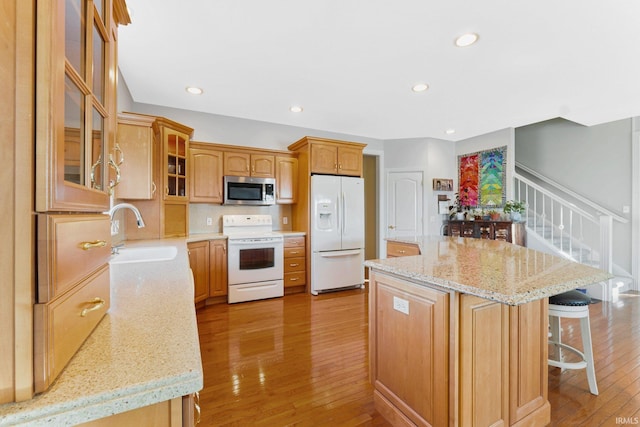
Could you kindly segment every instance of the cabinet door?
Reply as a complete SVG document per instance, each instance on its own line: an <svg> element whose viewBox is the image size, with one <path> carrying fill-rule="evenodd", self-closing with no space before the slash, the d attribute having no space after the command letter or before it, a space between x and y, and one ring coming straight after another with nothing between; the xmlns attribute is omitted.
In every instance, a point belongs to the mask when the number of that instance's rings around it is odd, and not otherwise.
<svg viewBox="0 0 640 427"><path fill-rule="evenodd" d="M163 150L164 190L165 200L180 200L185 201L188 199L187 164L187 156L189 140L188 135L168 127L163 127L162 133L163 137Z"/></svg>
<svg viewBox="0 0 640 427"><path fill-rule="evenodd" d="M339 145L337 149L338 163L338 174L352 176L362 176L362 149L346 146Z"/></svg>
<svg viewBox="0 0 640 427"><path fill-rule="evenodd" d="M231 152L224 151L224 175L241 176L250 176L250 167L251 157L249 153Z"/></svg>
<svg viewBox="0 0 640 427"><path fill-rule="evenodd" d="M251 176L256 177L260 177L271 178L275 177L275 156L271 155L253 154L250 156L251 162Z"/></svg>
<svg viewBox="0 0 640 427"><path fill-rule="evenodd" d="M112 31L104 24L111 21L104 11L110 11L111 1L106 1L104 10L97 10L94 2L78 1L79 7L71 7L72 3L58 0L37 3L36 66L36 206L37 211L77 211L98 212L108 210L109 204L108 152L115 133L115 106L110 100L115 94L115 79L107 77L115 60L113 45L115 41Z"/></svg>
<svg viewBox="0 0 640 427"><path fill-rule="evenodd" d="M276 202L279 204L289 204L296 203L297 187L297 180L298 160L294 157L276 157Z"/></svg>
<svg viewBox="0 0 640 427"><path fill-rule="evenodd" d="M449 294L426 286L420 286L376 272L370 275L370 367L376 402L388 402L417 425L429 425L438 426L449 425Z"/></svg>
<svg viewBox="0 0 640 427"><path fill-rule="evenodd" d="M209 293L209 241L203 241L188 243L188 249L190 266L194 277L194 302L197 303L204 300L208 297Z"/></svg>
<svg viewBox="0 0 640 427"><path fill-rule="evenodd" d="M212 240L210 243L210 260L209 264L210 272L210 285L209 296L211 297L227 295L228 291L227 290L227 241L220 239L218 240Z"/></svg>
<svg viewBox="0 0 640 427"><path fill-rule="evenodd" d="M220 204L223 200L223 193L222 189L223 183L223 151L204 149L190 149L189 161L190 165L190 169L189 178L190 182L189 201L193 202L216 203Z"/></svg>
<svg viewBox="0 0 640 427"><path fill-rule="evenodd" d="M154 118L145 116L120 115L118 119L117 138L117 145L120 151L118 161L123 160L120 165L121 181L115 189L117 198L124 199L150 200L155 197L156 187L153 174L154 168L153 158L156 151L156 142L152 126Z"/></svg>
<svg viewBox="0 0 640 427"><path fill-rule="evenodd" d="M336 144L314 143L311 144L311 173L315 173L336 174L337 172L338 150Z"/></svg>

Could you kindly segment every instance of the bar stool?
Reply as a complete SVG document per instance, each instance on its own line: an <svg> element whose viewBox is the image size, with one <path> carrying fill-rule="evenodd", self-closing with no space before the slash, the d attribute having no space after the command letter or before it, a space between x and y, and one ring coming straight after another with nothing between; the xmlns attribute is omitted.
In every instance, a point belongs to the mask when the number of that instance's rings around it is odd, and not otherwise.
<svg viewBox="0 0 640 427"><path fill-rule="evenodd" d="M582 369L586 368L588 382L591 394L598 395L593 357L589 317L589 305L592 299L587 295L579 291L574 290L550 297L548 309L551 336L549 342L557 348L558 359L548 359L548 365L564 369ZM580 318L581 335L583 347L583 353L575 348L562 343L561 336L560 317L571 318ZM577 362L564 362L563 350L571 352L579 356L581 360Z"/></svg>

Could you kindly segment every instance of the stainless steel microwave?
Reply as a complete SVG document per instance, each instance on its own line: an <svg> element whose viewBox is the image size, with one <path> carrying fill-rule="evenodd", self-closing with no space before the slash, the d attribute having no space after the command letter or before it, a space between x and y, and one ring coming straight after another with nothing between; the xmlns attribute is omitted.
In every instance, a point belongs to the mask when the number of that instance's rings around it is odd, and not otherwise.
<svg viewBox="0 0 640 427"><path fill-rule="evenodd" d="M224 205L252 205L256 206L271 205L275 205L275 178L269 178L245 177L233 176L224 176Z"/></svg>

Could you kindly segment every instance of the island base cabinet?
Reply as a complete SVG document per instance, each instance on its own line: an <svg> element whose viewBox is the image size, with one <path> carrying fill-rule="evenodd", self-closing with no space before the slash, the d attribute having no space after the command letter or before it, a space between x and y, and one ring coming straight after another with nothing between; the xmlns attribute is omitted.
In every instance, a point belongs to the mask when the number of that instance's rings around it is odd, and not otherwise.
<svg viewBox="0 0 640 427"><path fill-rule="evenodd" d="M189 396L179 397L110 416L81 424L80 425L84 427L136 427L143 426L166 427L193 427L199 420L199 413L193 411L194 403L193 396Z"/></svg>
<svg viewBox="0 0 640 427"><path fill-rule="evenodd" d="M370 362L370 378L374 388L375 408L394 426L532 426L547 425L550 421L550 407L547 396L547 299L516 306L510 306L463 293L443 290L436 285L413 282L374 270L370 274L369 306Z"/></svg>
<svg viewBox="0 0 640 427"><path fill-rule="evenodd" d="M448 424L449 366L449 293L413 284L382 274L375 274L370 277L370 299L370 361L371 377L375 390L376 409L395 425L439 426Z"/></svg>

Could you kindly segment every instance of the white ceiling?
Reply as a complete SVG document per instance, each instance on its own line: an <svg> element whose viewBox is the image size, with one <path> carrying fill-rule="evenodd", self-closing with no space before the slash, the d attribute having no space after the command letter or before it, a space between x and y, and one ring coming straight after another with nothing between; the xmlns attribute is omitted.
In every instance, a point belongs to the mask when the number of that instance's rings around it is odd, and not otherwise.
<svg viewBox="0 0 640 427"><path fill-rule="evenodd" d="M454 141L561 116L586 126L640 115L640 0L490 0L478 1L444 0L184 0L127 0L133 23L119 30L119 65L134 101L216 114L381 139L430 137ZM454 47L454 38L470 30L481 37L475 45L464 48ZM415 94L410 87L419 82L429 83L430 90ZM185 86L200 86L205 94L198 96L187 94ZM288 110L293 103L305 109L296 115ZM456 128L456 134L444 134L447 128Z"/></svg>

